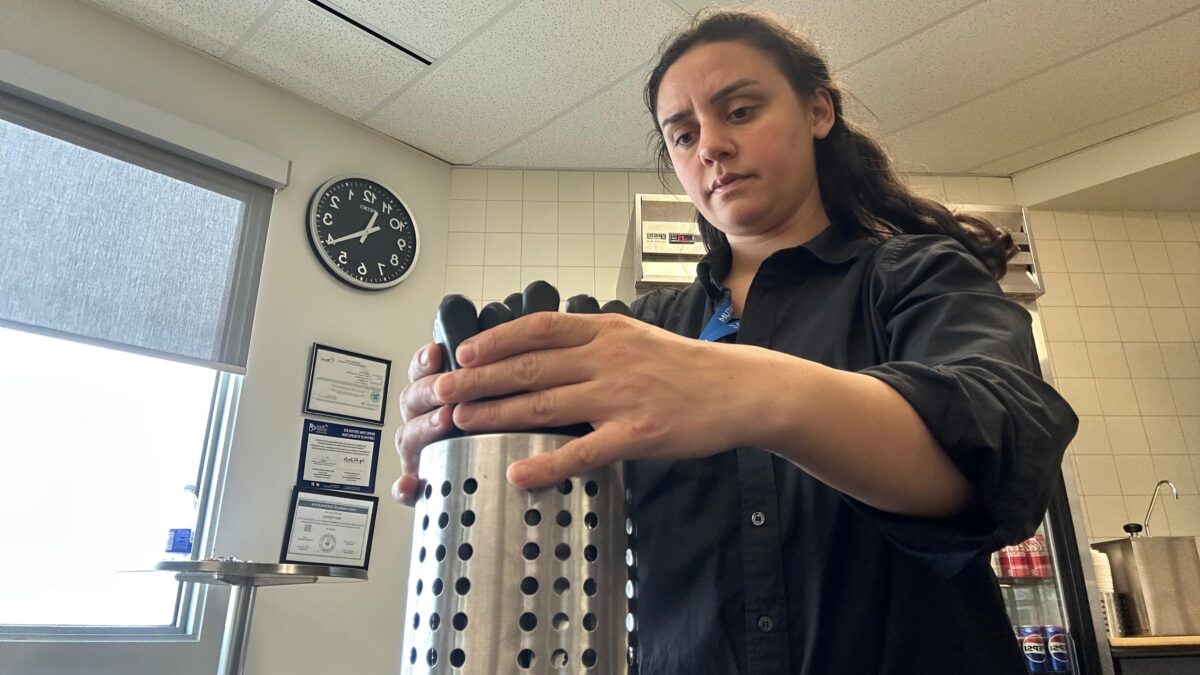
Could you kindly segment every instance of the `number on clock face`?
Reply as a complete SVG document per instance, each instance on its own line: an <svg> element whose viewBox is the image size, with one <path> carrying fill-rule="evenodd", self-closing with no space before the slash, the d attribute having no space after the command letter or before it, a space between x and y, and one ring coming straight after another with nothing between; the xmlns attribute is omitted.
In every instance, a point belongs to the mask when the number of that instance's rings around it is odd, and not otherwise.
<svg viewBox="0 0 1200 675"><path fill-rule="evenodd" d="M401 200L383 186L365 178L344 178L331 181L314 195L309 218L309 240L324 265L340 279L359 288L378 289L389 287L403 280L415 263L418 246L418 232L411 215Z"/></svg>

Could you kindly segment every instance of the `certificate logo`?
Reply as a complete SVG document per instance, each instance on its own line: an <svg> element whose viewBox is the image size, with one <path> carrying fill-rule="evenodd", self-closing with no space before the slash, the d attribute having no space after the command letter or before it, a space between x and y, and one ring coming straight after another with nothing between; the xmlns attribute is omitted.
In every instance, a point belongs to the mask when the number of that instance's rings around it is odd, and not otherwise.
<svg viewBox="0 0 1200 675"><path fill-rule="evenodd" d="M331 534L326 533L320 538L318 543L320 551L324 553L328 553L333 551L337 543L336 538Z"/></svg>
<svg viewBox="0 0 1200 675"><path fill-rule="evenodd" d="M381 398L381 391L377 389L371 390L370 398L373 403L378 403Z"/></svg>

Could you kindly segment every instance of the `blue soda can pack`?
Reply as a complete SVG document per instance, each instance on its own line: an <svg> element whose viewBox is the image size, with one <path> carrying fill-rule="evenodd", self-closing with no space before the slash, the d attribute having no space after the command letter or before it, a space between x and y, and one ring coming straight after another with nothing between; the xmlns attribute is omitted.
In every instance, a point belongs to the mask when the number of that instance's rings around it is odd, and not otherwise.
<svg viewBox="0 0 1200 675"><path fill-rule="evenodd" d="M1027 671L1034 673L1048 672L1046 645L1042 626L1019 626L1016 631L1016 636L1024 654Z"/></svg>
<svg viewBox="0 0 1200 675"><path fill-rule="evenodd" d="M1046 651L1046 665L1045 672L1071 672L1071 667L1067 634L1065 629L1060 626L1048 625L1043 627L1043 633Z"/></svg>

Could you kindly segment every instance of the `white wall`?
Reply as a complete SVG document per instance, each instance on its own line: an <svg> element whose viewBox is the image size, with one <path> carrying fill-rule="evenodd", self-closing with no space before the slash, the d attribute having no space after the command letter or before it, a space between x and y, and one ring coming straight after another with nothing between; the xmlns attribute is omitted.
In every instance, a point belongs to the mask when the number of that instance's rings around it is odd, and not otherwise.
<svg viewBox="0 0 1200 675"><path fill-rule="evenodd" d="M254 329L217 539L217 553L262 561L277 561L297 461L304 381L310 345L314 340L394 360L391 392L397 393L404 382L408 355L429 339L431 318L443 289L450 174L449 166L226 66L205 55L160 38L85 5L64 0L3 0L0 5L0 48L168 112L292 161L292 182L274 201ZM409 511L394 504L387 491L400 466L391 447L391 433L400 422L394 397L389 402L377 488L380 504L369 582L265 589L258 596L247 673L264 674L396 673L399 657L410 532ZM303 222L307 199L320 183L335 175L362 172L393 187L410 205L421 229L423 247L418 268L400 287L373 296L343 286L322 269L305 242ZM0 674L206 675L215 671L227 592L215 589L210 595L200 643L134 644L0 644Z"/></svg>

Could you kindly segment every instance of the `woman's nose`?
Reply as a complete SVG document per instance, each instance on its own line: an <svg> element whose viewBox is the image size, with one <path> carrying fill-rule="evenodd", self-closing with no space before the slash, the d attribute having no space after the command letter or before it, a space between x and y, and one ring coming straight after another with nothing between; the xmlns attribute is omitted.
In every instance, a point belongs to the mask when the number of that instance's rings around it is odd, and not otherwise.
<svg viewBox="0 0 1200 675"><path fill-rule="evenodd" d="M735 154L736 149L731 136L726 130L718 127L701 130L699 146L699 153L703 161L711 163L727 159Z"/></svg>

